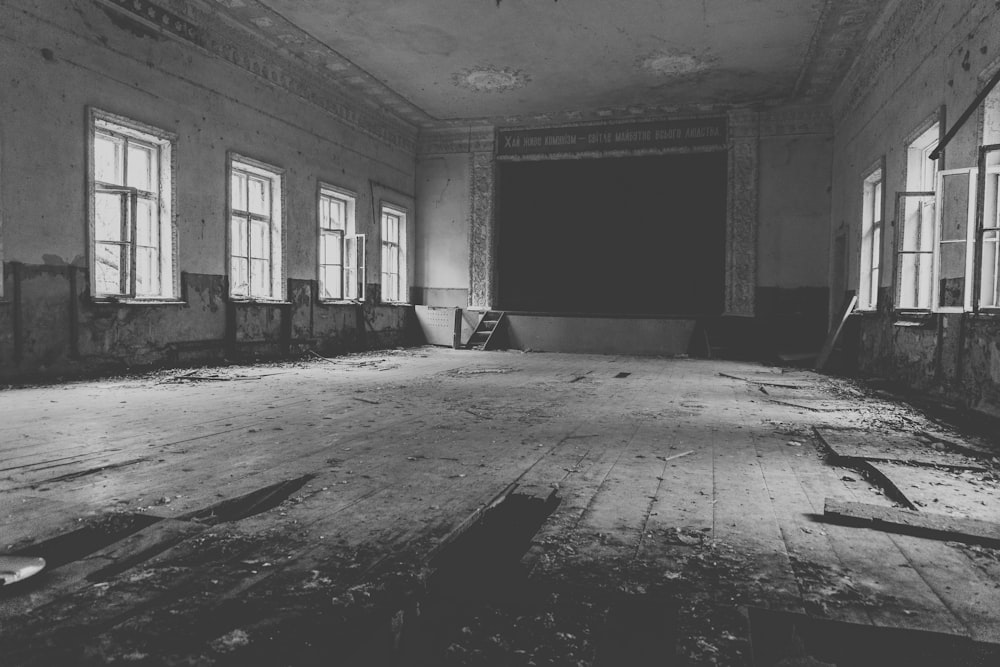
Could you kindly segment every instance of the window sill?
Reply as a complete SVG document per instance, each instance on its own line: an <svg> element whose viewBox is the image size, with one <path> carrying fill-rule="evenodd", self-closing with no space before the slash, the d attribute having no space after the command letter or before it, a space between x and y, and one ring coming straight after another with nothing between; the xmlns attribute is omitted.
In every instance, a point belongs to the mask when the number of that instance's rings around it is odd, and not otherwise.
<svg viewBox="0 0 1000 667"><path fill-rule="evenodd" d="M280 299L257 298L239 297L229 296L229 302L246 305L292 305L291 301Z"/></svg>
<svg viewBox="0 0 1000 667"><path fill-rule="evenodd" d="M319 303L326 305L357 305L363 303L363 300L357 299L319 299Z"/></svg>
<svg viewBox="0 0 1000 667"><path fill-rule="evenodd" d="M379 305L388 306L408 306L412 305L408 302L394 301L381 301Z"/></svg>
<svg viewBox="0 0 1000 667"><path fill-rule="evenodd" d="M936 324L936 320L935 313L930 311L894 311L892 325L896 327L923 328L933 328Z"/></svg>
<svg viewBox="0 0 1000 667"><path fill-rule="evenodd" d="M91 301L95 304L106 305L130 305L143 306L166 305L187 305L187 302L181 299L161 298L141 298L119 297L111 297L103 296L101 297L93 297Z"/></svg>

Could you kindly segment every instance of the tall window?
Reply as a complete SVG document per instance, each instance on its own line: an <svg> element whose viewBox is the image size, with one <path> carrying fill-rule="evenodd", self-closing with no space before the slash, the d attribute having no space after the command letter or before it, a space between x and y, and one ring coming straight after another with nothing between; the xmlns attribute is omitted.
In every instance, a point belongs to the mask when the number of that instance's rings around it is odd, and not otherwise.
<svg viewBox="0 0 1000 667"><path fill-rule="evenodd" d="M90 218L92 293L97 297L172 298L175 293L174 254L174 235L172 213L172 179L171 158L174 141L172 134L92 108L91 113L91 158L89 166L89 179L91 186Z"/></svg>
<svg viewBox="0 0 1000 667"><path fill-rule="evenodd" d="M405 286L405 242L406 212L401 209L383 205L381 217L381 272L382 300L389 302L399 302L404 300Z"/></svg>
<svg viewBox="0 0 1000 667"><path fill-rule="evenodd" d="M975 227L976 178L978 170L973 168L938 171L937 192L937 223L935 228L934 287L934 309L941 312L960 312L972 309L973 262L974 258L973 247Z"/></svg>
<svg viewBox="0 0 1000 667"><path fill-rule="evenodd" d="M980 240L978 307L991 310L1000 309L1000 88L996 88L986 97L983 119L983 146L980 150L980 177L979 191L984 195L979 214L980 218L978 222Z"/></svg>
<svg viewBox="0 0 1000 667"><path fill-rule="evenodd" d="M230 155L230 296L255 299L279 299L283 297L282 248L282 175L280 169L239 156Z"/></svg>
<svg viewBox="0 0 1000 667"><path fill-rule="evenodd" d="M906 176L906 191L897 194L896 217L898 224L897 253L896 308L903 310L931 310L934 287L933 268L935 245L934 241L936 212L937 162L929 157L938 144L940 133L940 124L935 122L906 146L907 171Z"/></svg>
<svg viewBox="0 0 1000 667"><path fill-rule="evenodd" d="M861 270L858 299L860 310L873 310L877 308L881 251L881 242L883 227L883 173L881 167L874 169L864 180L863 185L862 209Z"/></svg>
<svg viewBox="0 0 1000 667"><path fill-rule="evenodd" d="M319 197L319 286L321 299L330 300L347 299L364 300L365 268L364 256L365 250L364 236L355 234L355 196L331 186L321 185Z"/></svg>

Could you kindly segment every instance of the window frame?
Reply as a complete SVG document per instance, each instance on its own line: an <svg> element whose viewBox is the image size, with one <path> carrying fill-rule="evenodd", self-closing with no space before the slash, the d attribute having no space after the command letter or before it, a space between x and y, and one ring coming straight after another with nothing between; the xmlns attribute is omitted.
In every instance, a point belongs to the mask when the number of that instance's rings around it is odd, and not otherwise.
<svg viewBox="0 0 1000 667"><path fill-rule="evenodd" d="M989 144L979 147L978 172L976 188L975 246L973 274L973 312L1000 313L1000 144ZM992 233L994 248L992 285L992 304L983 306L983 270L985 261L986 233ZM992 206L992 227L986 224L987 206ZM996 182L992 187L992 192L987 192L989 175L996 175ZM995 154L998 159L990 160L990 154Z"/></svg>
<svg viewBox="0 0 1000 667"><path fill-rule="evenodd" d="M858 310L862 312L873 312L878 310L879 290L881 285L885 229L885 161L883 157L865 171L862 180L862 202L859 255Z"/></svg>
<svg viewBox="0 0 1000 667"><path fill-rule="evenodd" d="M937 169L936 202L936 219L934 229L934 249L932 299L932 311L939 313L956 313L971 312L973 305L974 260L977 250L974 246L976 234L978 168ZM962 306L940 306L941 288L941 245L946 242L957 243L965 243L965 282L963 296ZM966 175L968 179L968 200L966 208L966 239L942 240L942 228L945 212L943 204L944 196L944 181L946 177Z"/></svg>
<svg viewBox="0 0 1000 667"><path fill-rule="evenodd" d="M326 302L357 302L365 300L365 267L363 255L365 251L364 234L356 234L357 224L357 194L353 191L320 181L317 196L317 232L318 236L317 269L317 283L319 300ZM324 241L325 231L339 236L340 260L340 296L326 297L323 281L323 267L328 266L338 266L332 263L324 263L325 246ZM323 208L325 198L337 200L344 204L344 230L323 229Z"/></svg>
<svg viewBox="0 0 1000 667"><path fill-rule="evenodd" d="M381 298L382 303L401 304L408 304L408 297L406 293L408 289L406 256L407 240L406 235L409 213L406 208L386 201L382 201L379 208L380 274ZM386 239L386 222L387 216L396 217L396 239L391 241ZM396 273L387 271L386 260L389 252L394 252L396 256ZM392 276L396 277L395 298L390 298L386 291L387 282Z"/></svg>
<svg viewBox="0 0 1000 667"><path fill-rule="evenodd" d="M284 251L286 244L285 205L286 173L285 169L230 150L227 154L226 193L226 247L227 255L226 268L229 285L228 296L230 300L244 302L272 302L285 303L286 291ZM266 215L250 210L249 189L251 177L268 180L270 187L269 196L270 212L267 217L268 229L268 280L269 288L267 295L253 294L253 223L262 221ZM234 293L234 243L233 234L235 217L246 216L246 255L240 255L238 259L245 259L247 268L246 293ZM233 183L237 172L245 174L247 179L247 210L234 208L233 198L234 194Z"/></svg>
<svg viewBox="0 0 1000 667"><path fill-rule="evenodd" d="M180 302L176 217L176 134L153 125L94 107L87 107L86 165L88 262L90 270L89 293L95 301L125 303ZM123 155L127 155L129 142L155 149L155 158L150 162L157 164L156 191L144 190L123 184L114 184L98 181L96 141L99 135L111 136L124 141ZM98 257L97 218L96 199L100 192L121 195L123 235L127 224L128 240L115 242L129 257L119 270L120 292L99 291L97 276ZM146 201L154 201L158 224L158 243L156 252L159 289L156 293L138 294L137 257L139 245L137 235L137 205L140 198ZM124 183L127 179L127 156L122 166Z"/></svg>

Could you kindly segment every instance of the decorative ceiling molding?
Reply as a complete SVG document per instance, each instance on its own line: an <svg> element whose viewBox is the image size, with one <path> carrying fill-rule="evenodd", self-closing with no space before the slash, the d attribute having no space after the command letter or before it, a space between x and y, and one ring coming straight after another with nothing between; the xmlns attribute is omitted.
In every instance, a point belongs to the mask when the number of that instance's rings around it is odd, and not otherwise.
<svg viewBox="0 0 1000 667"><path fill-rule="evenodd" d="M455 153L478 153L482 152L493 153L495 146L495 128L492 124L468 125L461 126L442 126L421 129L418 146L418 155L435 155Z"/></svg>
<svg viewBox="0 0 1000 667"><path fill-rule="evenodd" d="M823 10L793 92L793 99L808 100L827 100L851 65L855 56L863 46L868 32L876 18L886 4L888 0L827 0Z"/></svg>
<svg viewBox="0 0 1000 667"><path fill-rule="evenodd" d="M865 98L884 72L895 60L895 56L905 40L910 39L919 22L929 21L936 13L927 11L934 8L940 9L940 2L936 0L904 0L897 3L882 20L876 37L864 45L833 95L832 104L834 118L839 119L854 109Z"/></svg>
<svg viewBox="0 0 1000 667"><path fill-rule="evenodd" d="M826 105L812 105L814 106L793 107L769 110L760 114L759 121L759 136L763 137L772 136L784 136L810 134L816 134L833 135L833 123L830 108Z"/></svg>
<svg viewBox="0 0 1000 667"><path fill-rule="evenodd" d="M369 90L360 95L360 89L349 90L331 70L322 70L303 60L289 49L290 39L275 42L243 22L231 16L225 7L243 10L258 4L253 0L94 0L98 6L149 26L157 25L161 32L171 37L181 39L231 63L323 109L345 124L391 147L412 153L416 151L417 129L416 123L396 113L383 91Z"/></svg>

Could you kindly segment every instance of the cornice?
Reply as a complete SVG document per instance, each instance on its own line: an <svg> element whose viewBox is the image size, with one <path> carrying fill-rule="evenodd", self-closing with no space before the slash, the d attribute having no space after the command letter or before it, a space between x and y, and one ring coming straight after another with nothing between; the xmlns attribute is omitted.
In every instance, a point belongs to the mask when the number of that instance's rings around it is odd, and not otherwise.
<svg viewBox="0 0 1000 667"><path fill-rule="evenodd" d="M930 16L928 10L941 6L939 0L901 0L886 8L886 12L873 30L873 35L859 52L833 97L833 118L839 120L856 108L881 78L882 74L893 65L897 53L906 40L911 37L921 20L928 20Z"/></svg>
<svg viewBox="0 0 1000 667"><path fill-rule="evenodd" d="M422 128L419 135L417 155L430 155L456 153L466 153L493 152L495 140L495 126L487 124L461 126L455 125L448 125Z"/></svg>
<svg viewBox="0 0 1000 667"><path fill-rule="evenodd" d="M350 90L330 72L326 72L303 60L291 49L308 45L309 36L279 33L277 42L269 35L251 29L228 12L257 10L261 7L255 0L137 0L94 0L95 4L157 29L161 33L200 48L330 113L341 122L393 148L412 153L417 150L417 128L415 122L395 112L400 102L387 99L391 95L370 85L366 88ZM262 22L266 27L276 24Z"/></svg>
<svg viewBox="0 0 1000 667"><path fill-rule="evenodd" d="M878 14L886 4L886 0L826 0L795 86L793 98L801 100L827 100L851 65L852 59L864 43L867 32Z"/></svg>

